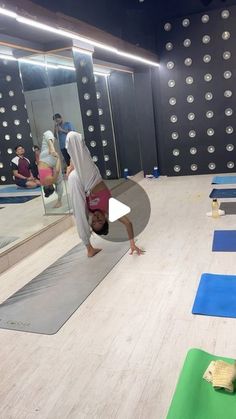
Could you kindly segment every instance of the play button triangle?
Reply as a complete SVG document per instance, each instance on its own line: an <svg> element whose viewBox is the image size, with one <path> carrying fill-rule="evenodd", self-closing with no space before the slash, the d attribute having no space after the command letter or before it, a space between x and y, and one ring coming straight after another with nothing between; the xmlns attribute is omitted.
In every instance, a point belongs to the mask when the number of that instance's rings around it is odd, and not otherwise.
<svg viewBox="0 0 236 419"><path fill-rule="evenodd" d="M131 211L130 207L124 204L118 200L114 198L110 198L109 201L109 221L112 222L116 221L117 220L123 216L131 212Z"/></svg>

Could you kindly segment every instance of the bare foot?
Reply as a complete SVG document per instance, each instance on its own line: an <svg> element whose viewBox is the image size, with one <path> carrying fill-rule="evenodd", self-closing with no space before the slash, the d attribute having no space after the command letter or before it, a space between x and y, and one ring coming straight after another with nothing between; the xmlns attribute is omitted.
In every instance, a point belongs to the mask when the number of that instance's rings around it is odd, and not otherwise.
<svg viewBox="0 0 236 419"><path fill-rule="evenodd" d="M52 207L55 208L60 208L62 206L62 202L61 201L57 201L57 203Z"/></svg>
<svg viewBox="0 0 236 419"><path fill-rule="evenodd" d="M89 249L88 250L87 255L88 257L92 257L94 256L102 250L103 249L91 248Z"/></svg>

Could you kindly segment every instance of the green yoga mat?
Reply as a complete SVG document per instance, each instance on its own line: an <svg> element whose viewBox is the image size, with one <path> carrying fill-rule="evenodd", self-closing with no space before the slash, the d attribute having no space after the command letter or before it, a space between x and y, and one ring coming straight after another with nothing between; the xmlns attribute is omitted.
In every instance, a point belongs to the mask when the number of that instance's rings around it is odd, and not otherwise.
<svg viewBox="0 0 236 419"><path fill-rule="evenodd" d="M217 391L213 389L212 385L203 379L202 377L205 371L212 360L221 359L228 362L233 363L233 359L211 355L199 349L191 349L188 353L182 370L176 388L167 417L166 419L231 419L236 418L236 393L228 393L223 390Z"/></svg>

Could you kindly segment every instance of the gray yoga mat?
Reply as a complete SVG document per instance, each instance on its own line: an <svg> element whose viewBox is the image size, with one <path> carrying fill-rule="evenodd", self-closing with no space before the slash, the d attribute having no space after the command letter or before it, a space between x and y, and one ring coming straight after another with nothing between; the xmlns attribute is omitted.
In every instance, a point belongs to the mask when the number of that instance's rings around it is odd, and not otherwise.
<svg viewBox="0 0 236 419"><path fill-rule="evenodd" d="M18 237L10 237L0 236L0 249L4 248L4 247L18 239Z"/></svg>
<svg viewBox="0 0 236 419"><path fill-rule="evenodd" d="M88 258L84 247L81 243L68 252L0 305L0 328L51 335L56 333L111 270L125 254L129 248L129 243L112 243L101 240L96 240L96 246L104 249L93 258Z"/></svg>
<svg viewBox="0 0 236 419"><path fill-rule="evenodd" d="M220 207L221 210L224 210L226 215L231 215L236 214L236 202L221 202Z"/></svg>

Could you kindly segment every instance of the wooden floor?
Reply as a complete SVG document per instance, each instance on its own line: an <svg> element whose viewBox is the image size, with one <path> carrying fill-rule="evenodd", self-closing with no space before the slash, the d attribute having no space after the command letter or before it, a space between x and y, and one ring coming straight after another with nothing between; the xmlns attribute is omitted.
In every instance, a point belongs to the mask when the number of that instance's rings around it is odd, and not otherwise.
<svg viewBox="0 0 236 419"><path fill-rule="evenodd" d="M236 357L236 320L230 319L194 316L190 313L201 272L236 274L235 253L211 253L212 235L215 228L232 229L236 224L236 216L227 216L216 219L206 217L206 212L210 210L210 201L208 197L212 175L175 178L162 178L158 180L143 180L141 184L149 194L152 207L152 215L148 226L139 238L138 243L147 250L144 256L131 256L127 254L56 335L48 336L0 330L0 419L83 419L87 418L106 419L164 419L166 415L184 359L189 348L197 347L218 355ZM0 295L2 301L30 280L78 242L76 231L72 228L0 277Z"/></svg>

